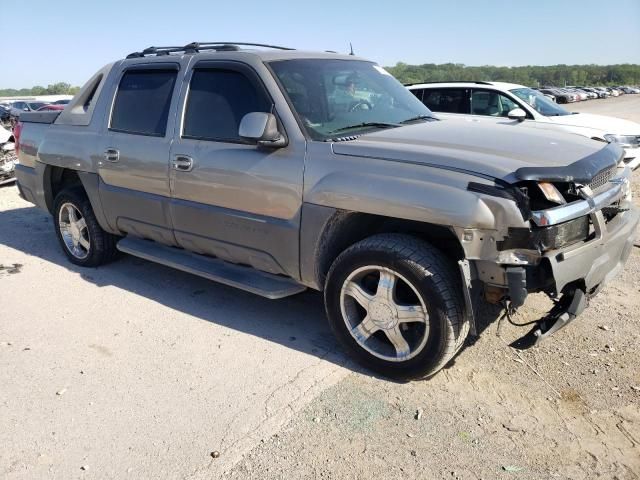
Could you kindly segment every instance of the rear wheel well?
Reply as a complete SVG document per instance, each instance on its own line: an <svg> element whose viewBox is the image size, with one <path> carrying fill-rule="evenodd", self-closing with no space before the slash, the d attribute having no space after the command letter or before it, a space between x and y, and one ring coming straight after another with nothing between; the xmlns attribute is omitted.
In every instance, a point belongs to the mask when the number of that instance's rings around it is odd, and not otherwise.
<svg viewBox="0 0 640 480"><path fill-rule="evenodd" d="M44 174L44 183L45 199L47 207L50 213L53 213L54 201L59 192L66 188L74 188L76 187L83 188L82 183L78 174L75 170L52 166L46 166Z"/></svg>
<svg viewBox="0 0 640 480"><path fill-rule="evenodd" d="M336 213L326 226L320 237L316 251L316 281L319 288L324 288L326 277L332 264L339 254L355 243L373 235L384 233L399 233L411 235L426 241L441 251L454 263L464 258L464 252L458 239L450 227L415 221L354 212L341 211Z"/></svg>

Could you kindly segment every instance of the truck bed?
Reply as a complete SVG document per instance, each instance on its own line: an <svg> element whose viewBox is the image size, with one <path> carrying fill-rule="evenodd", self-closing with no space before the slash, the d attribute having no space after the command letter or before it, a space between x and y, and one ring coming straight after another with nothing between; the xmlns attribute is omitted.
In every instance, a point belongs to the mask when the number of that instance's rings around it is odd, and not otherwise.
<svg viewBox="0 0 640 480"><path fill-rule="evenodd" d="M37 123L50 124L54 123L58 116L60 115L61 111L43 111L41 112L24 112L20 114L19 120L24 123Z"/></svg>

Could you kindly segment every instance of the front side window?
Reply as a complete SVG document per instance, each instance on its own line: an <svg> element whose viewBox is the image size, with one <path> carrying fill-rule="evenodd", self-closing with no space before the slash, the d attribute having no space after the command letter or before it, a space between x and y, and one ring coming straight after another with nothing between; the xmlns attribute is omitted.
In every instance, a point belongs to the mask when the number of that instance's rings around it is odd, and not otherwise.
<svg viewBox="0 0 640 480"><path fill-rule="evenodd" d="M469 98L467 89L461 88L453 88L431 89L425 89L422 99L423 103L431 110L435 112L450 113L468 113Z"/></svg>
<svg viewBox="0 0 640 480"><path fill-rule="evenodd" d="M177 74L177 70L165 70L152 69L148 70L132 70L125 72L120 82L114 103L110 126L110 129L125 133L155 136L165 136L171 100Z"/></svg>
<svg viewBox="0 0 640 480"><path fill-rule="evenodd" d="M511 99L499 92L487 90L474 90L472 94L471 108L472 114L477 115L500 117L507 117L509 112L514 109L521 107Z"/></svg>
<svg viewBox="0 0 640 480"><path fill-rule="evenodd" d="M243 141L238 134L240 122L246 113L255 112L271 112L273 104L252 83L243 73L234 70L214 69L196 69L192 77L185 112L184 120L183 137L205 140L239 142Z"/></svg>
<svg viewBox="0 0 640 480"><path fill-rule="evenodd" d="M510 92L528 104L543 116L558 116L569 115L570 113L540 92L529 88L519 88L510 90ZM545 90L542 92L546 93L549 91Z"/></svg>
<svg viewBox="0 0 640 480"><path fill-rule="evenodd" d="M300 121L308 136L316 140L327 140L340 136L365 133L382 128L391 128L399 126L402 122L419 121L424 118L431 118L432 114L416 97L391 75L378 65L365 61L329 59L296 59L274 61L269 64Z"/></svg>

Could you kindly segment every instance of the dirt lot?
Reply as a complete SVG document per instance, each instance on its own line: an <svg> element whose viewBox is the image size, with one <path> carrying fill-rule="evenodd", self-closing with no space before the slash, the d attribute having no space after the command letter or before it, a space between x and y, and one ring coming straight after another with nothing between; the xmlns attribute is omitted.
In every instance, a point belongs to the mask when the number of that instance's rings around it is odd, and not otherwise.
<svg viewBox="0 0 640 480"><path fill-rule="evenodd" d="M640 479L640 360L639 356L640 248L635 248L625 271L600 294L578 320L538 347L519 354L506 345L523 331L505 323L500 338L493 323L475 343L469 344L448 368L430 380L400 384L370 376L347 361L335 345L323 318L321 296L312 292L274 303L130 257L96 270L79 270L66 262L55 240L50 219L18 198L14 187L0 189L0 449L0 478L167 478L288 479L299 478L550 479ZM620 110L640 121L640 95L574 105L569 109L611 114ZM521 323L540 315L547 305L543 298L531 298L515 319ZM640 170L635 176L635 198L640 202Z"/></svg>

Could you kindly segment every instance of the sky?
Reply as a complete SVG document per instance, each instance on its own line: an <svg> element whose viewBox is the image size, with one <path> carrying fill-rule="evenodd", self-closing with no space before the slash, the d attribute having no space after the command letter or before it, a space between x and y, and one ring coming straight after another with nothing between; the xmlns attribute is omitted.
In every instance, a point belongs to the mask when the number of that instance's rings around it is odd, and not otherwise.
<svg viewBox="0 0 640 480"><path fill-rule="evenodd" d="M0 11L2 39L0 43L0 88L24 88L61 82L81 85L101 66L149 46L182 45L195 41L242 41L290 46L298 49L348 52L350 41L356 54L387 66L402 62L413 64L454 62L469 65L523 65L640 63L640 0L617 0L613 2L598 0L449 0L445 1L413 0L395 1L325 0L318 2L263 0L259 2L200 0L0 0Z"/></svg>

